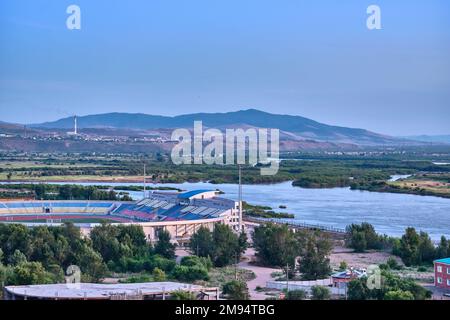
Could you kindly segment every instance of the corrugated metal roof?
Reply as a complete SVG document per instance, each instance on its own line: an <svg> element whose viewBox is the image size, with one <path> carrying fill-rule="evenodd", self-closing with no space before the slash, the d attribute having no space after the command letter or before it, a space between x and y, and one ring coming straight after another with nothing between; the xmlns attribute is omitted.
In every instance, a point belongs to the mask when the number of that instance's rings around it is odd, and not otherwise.
<svg viewBox="0 0 450 320"><path fill-rule="evenodd" d="M433 262L437 263L436 262L440 263L449 264L450 266L450 257L448 258L438 259Z"/></svg>
<svg viewBox="0 0 450 320"><path fill-rule="evenodd" d="M178 198L183 199L187 199L196 195L207 192L211 192L215 190L192 190L194 191L190 191L182 193L178 195Z"/></svg>

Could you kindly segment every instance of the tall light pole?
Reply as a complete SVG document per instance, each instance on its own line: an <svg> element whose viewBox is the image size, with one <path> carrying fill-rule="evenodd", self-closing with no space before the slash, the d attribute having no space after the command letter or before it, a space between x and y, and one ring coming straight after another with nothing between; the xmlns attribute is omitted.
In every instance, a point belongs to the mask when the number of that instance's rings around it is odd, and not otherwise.
<svg viewBox="0 0 450 320"><path fill-rule="evenodd" d="M239 208L239 232L243 231L243 226L242 215L243 217L242 210L242 174L241 165L238 165L239 179L239 190L238 194Z"/></svg>
<svg viewBox="0 0 450 320"><path fill-rule="evenodd" d="M146 165L144 162L143 175L143 197L145 200L146 194Z"/></svg>

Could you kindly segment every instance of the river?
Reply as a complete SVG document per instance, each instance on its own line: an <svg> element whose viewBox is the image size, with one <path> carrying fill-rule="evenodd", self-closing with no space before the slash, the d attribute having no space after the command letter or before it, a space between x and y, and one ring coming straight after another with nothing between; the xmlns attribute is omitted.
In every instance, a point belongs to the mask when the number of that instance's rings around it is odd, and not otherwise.
<svg viewBox="0 0 450 320"><path fill-rule="evenodd" d="M323 225L343 228L352 223L368 222L374 225L378 232L393 236L399 236L403 234L406 227L411 226L427 232L433 240L438 240L442 234L450 238L450 199L428 196L360 191L347 188L315 189L307 189L292 186L291 181L269 185L243 185L243 199L251 204L271 206L277 212L293 213L296 220L306 223ZM173 187L185 190L204 189L218 189L225 192L224 196L237 200L238 196L238 186L233 184L184 183L180 184L150 184L149 186L162 186ZM142 185L138 183L103 183L104 185ZM143 197L141 192L130 192L131 196L136 199ZM92 182L94 183L79 183L83 185L102 185L102 183ZM279 205L285 205L287 209L278 209ZM393 179L406 177L396 175Z"/></svg>

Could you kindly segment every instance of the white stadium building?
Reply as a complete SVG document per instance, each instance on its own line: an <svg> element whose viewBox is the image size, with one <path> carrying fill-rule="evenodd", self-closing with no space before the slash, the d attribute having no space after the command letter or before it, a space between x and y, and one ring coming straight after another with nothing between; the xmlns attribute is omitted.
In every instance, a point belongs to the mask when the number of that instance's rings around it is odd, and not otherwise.
<svg viewBox="0 0 450 320"><path fill-rule="evenodd" d="M165 230L169 232L173 241L181 245L187 242L194 233L202 226L212 230L216 223L221 223L229 225L238 231L239 226L239 202L217 196L219 192L210 190L195 190L180 193L156 191L151 193L142 200L135 202L105 201L75 201L71 200L65 201L0 201L0 222L7 223L21 223L31 227L41 225L60 225L65 222L72 222L79 227L83 234L88 235L92 229L104 220L109 221L113 224L137 224L142 226L148 241L156 241L159 230Z"/></svg>

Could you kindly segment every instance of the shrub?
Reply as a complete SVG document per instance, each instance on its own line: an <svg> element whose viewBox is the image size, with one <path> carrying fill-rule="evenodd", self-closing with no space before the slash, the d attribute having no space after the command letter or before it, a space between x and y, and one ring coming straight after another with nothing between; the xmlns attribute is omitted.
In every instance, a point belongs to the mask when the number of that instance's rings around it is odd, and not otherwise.
<svg viewBox="0 0 450 320"><path fill-rule="evenodd" d="M414 295L410 292L408 291L397 290L393 291L388 291L385 295L385 300L414 300Z"/></svg>
<svg viewBox="0 0 450 320"><path fill-rule="evenodd" d="M212 268L212 262L210 258L208 257L188 256L182 258L180 264L186 266L190 267L195 266L201 266L205 267L208 271Z"/></svg>
<svg viewBox="0 0 450 320"><path fill-rule="evenodd" d="M177 265L174 269L173 271L173 275L177 280L185 282L192 282L198 280L209 280L208 271L205 267L202 266L196 265L190 267L181 265Z"/></svg>
<svg viewBox="0 0 450 320"><path fill-rule="evenodd" d="M312 299L315 300L326 300L330 299L330 291L327 287L321 286L314 286L311 288L312 292Z"/></svg>
<svg viewBox="0 0 450 320"><path fill-rule="evenodd" d="M233 300L247 300L249 299L249 295L248 288L246 283L242 281L232 280L232 281L225 283L223 287L223 294L227 296L228 299Z"/></svg>
<svg viewBox="0 0 450 320"><path fill-rule="evenodd" d="M286 300L302 300L306 299L307 295L306 291L304 290L291 290L293 291L288 291L286 294Z"/></svg>
<svg viewBox="0 0 450 320"><path fill-rule="evenodd" d="M171 293L171 300L194 300L196 299L194 293L186 291L180 290L178 290Z"/></svg>
<svg viewBox="0 0 450 320"><path fill-rule="evenodd" d="M172 272L176 265L176 262L173 260L165 258L159 255L154 255L145 261L143 266L146 271L152 272L155 268L159 268L167 273Z"/></svg>
<svg viewBox="0 0 450 320"><path fill-rule="evenodd" d="M153 272L152 273L153 281L159 282L167 280L166 279L166 275L164 271L158 268L154 268Z"/></svg>

